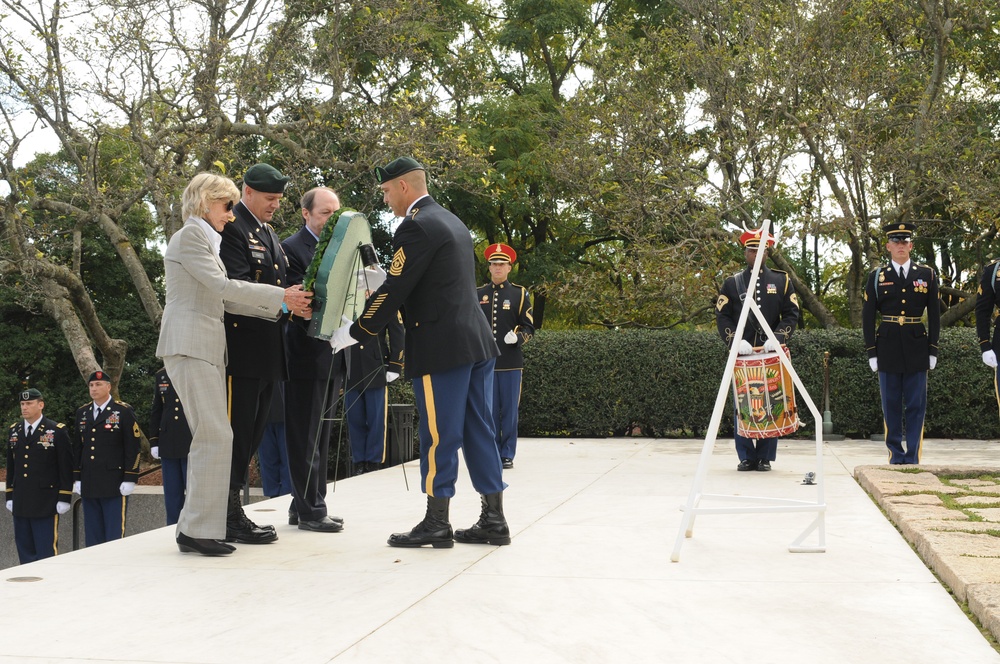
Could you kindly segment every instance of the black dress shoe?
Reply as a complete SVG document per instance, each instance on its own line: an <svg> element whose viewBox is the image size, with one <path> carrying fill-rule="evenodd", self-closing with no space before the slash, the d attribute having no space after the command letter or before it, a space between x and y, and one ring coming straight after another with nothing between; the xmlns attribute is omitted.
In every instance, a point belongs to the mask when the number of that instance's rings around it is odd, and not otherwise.
<svg viewBox="0 0 1000 664"><path fill-rule="evenodd" d="M298 520L298 529L319 532L326 532L331 533L343 531L343 522L339 522L328 516L324 516L317 520Z"/></svg>
<svg viewBox="0 0 1000 664"><path fill-rule="evenodd" d="M513 462L512 458L502 458L502 465L503 469L512 469L513 467Z"/></svg>
<svg viewBox="0 0 1000 664"><path fill-rule="evenodd" d="M289 525L299 525L299 516L295 511L291 510L288 513L288 521ZM336 516L328 516L328 518L333 521L338 523L343 524L344 520L342 517Z"/></svg>
<svg viewBox="0 0 1000 664"><path fill-rule="evenodd" d="M748 460L743 460L738 464L737 470L742 472L745 471L752 471L757 469L757 462Z"/></svg>
<svg viewBox="0 0 1000 664"><path fill-rule="evenodd" d="M272 527L268 529L260 528L256 527L249 519L227 521L225 541L247 544L264 544L272 542L278 539L277 533Z"/></svg>
<svg viewBox="0 0 1000 664"><path fill-rule="evenodd" d="M771 467L770 462L766 460L761 460L763 461L759 461L756 470L762 472L771 471Z"/></svg>
<svg viewBox="0 0 1000 664"><path fill-rule="evenodd" d="M192 538L180 532L176 538L179 550L183 553L191 552L209 556L229 555L235 551L236 548L217 540L204 538Z"/></svg>

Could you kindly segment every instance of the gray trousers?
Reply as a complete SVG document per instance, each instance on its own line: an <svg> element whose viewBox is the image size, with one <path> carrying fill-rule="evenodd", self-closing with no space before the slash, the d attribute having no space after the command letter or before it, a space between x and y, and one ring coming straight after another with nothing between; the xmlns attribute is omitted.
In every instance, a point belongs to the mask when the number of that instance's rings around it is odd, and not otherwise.
<svg viewBox="0 0 1000 664"><path fill-rule="evenodd" d="M188 468L185 500L177 525L177 532L193 538L224 539L226 535L226 522L233 436L228 418L226 400L225 367L214 365L204 360L182 355L170 355L162 358L169 377L179 397L192 433L192 441L188 459Z"/></svg>

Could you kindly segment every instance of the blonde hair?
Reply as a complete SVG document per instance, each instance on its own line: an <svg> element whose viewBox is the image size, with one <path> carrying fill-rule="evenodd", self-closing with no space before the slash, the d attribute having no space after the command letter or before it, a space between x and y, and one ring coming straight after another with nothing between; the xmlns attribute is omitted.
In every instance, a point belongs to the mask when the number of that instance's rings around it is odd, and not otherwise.
<svg viewBox="0 0 1000 664"><path fill-rule="evenodd" d="M185 189L182 196L182 215L184 219L194 216L202 217L207 214L210 202L215 200L232 201L235 205L240 199L239 191L234 182L227 177L213 173L204 172L195 175Z"/></svg>

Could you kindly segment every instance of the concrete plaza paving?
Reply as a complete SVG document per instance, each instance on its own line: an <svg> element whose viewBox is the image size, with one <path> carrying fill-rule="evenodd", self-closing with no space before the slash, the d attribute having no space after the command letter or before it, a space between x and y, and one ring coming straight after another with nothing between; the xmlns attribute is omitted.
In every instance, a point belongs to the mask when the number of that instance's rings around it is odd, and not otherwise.
<svg viewBox="0 0 1000 664"><path fill-rule="evenodd" d="M608 662L755 663L760 662L999 663L999 655L852 477L854 466L885 463L884 446L866 440L825 443L826 553L789 553L788 546L814 517L804 513L701 515L676 564L669 561L702 448L701 440L625 439L522 439L504 500L514 542L505 548L455 544L454 549L392 549L384 543L390 532L408 530L422 517L424 504L416 463L338 482L328 495L333 512L347 520L342 534L301 532L285 522L287 497L253 504L247 509L255 521L275 524L281 539L267 546L241 546L232 557L209 558L177 552L172 528L161 528L115 542L0 571L4 615L0 663L131 662L211 663L439 662ZM724 440L711 457L704 492L811 500L817 489L802 485L803 474L816 469L815 443L782 440L772 473L737 473L732 441ZM995 442L928 440L923 463L985 466L997 462ZM478 517L478 500L463 469L451 512L452 525L465 528Z"/></svg>

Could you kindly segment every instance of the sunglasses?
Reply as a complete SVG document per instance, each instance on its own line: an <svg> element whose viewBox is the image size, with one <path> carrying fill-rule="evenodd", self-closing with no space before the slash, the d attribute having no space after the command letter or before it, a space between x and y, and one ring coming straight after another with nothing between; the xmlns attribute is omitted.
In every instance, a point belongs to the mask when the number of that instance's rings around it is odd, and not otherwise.
<svg viewBox="0 0 1000 664"><path fill-rule="evenodd" d="M910 238L891 237L888 241L895 244L902 244L910 242Z"/></svg>
<svg viewBox="0 0 1000 664"><path fill-rule="evenodd" d="M232 211L234 207L234 202L231 200L227 200L229 201L226 201L225 209L228 213Z"/></svg>

